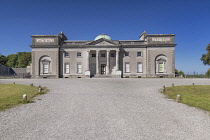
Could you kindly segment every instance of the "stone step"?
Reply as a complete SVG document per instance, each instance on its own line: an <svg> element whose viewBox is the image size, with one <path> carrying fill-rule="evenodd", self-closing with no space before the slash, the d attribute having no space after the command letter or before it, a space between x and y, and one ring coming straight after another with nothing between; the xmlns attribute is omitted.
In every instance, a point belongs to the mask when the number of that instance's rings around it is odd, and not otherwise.
<svg viewBox="0 0 210 140"><path fill-rule="evenodd" d="M114 75L108 74L110 75L95 75L90 78L116 78L116 76Z"/></svg>

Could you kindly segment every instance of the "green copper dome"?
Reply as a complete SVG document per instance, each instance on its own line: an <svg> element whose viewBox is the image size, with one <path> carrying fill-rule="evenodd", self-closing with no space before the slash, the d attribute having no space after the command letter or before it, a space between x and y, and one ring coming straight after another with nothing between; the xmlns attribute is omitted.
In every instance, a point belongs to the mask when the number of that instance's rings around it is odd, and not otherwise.
<svg viewBox="0 0 210 140"><path fill-rule="evenodd" d="M111 40L111 37L105 34L100 34L102 35L98 35L94 40L97 40L103 38L109 40Z"/></svg>

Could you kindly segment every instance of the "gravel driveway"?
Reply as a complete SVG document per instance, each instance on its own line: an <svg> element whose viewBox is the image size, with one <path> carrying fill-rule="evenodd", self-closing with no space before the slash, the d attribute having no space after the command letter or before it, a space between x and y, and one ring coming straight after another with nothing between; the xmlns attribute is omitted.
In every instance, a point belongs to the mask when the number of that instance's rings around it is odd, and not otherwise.
<svg viewBox="0 0 210 140"><path fill-rule="evenodd" d="M35 103L22 105L2 112L0 112L0 139L3 140L210 140L210 118L209 113L180 103L177 103L166 98L157 91L164 85L169 86L173 83L176 85L188 85L193 83L197 84L210 84L210 79L148 79L143 79L27 79L10 79L0 80L0 84L5 83L13 83L14 81L18 84L25 84L29 85L32 83L36 86L41 85L46 86L51 90L47 94L36 97Z"/></svg>

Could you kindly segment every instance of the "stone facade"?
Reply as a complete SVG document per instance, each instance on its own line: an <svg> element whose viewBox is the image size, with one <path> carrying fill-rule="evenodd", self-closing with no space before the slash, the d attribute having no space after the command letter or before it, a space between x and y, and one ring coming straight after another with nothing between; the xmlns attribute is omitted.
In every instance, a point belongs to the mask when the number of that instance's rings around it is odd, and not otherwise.
<svg viewBox="0 0 210 140"><path fill-rule="evenodd" d="M62 31L59 35L32 35L32 45L30 46L32 49L32 67L31 74L33 78L72 78L107 77L175 77L174 64L175 63L174 56L174 51L176 44L174 44L174 34L148 34L145 32L141 33L139 40L112 40L109 36L104 34L97 36L95 40L89 41L69 41Z"/></svg>

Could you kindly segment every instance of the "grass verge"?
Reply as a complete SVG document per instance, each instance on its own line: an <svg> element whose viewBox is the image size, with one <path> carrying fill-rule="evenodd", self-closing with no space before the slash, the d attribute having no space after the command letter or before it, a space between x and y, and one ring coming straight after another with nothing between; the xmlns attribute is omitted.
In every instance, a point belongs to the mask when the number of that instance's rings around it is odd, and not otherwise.
<svg viewBox="0 0 210 140"><path fill-rule="evenodd" d="M14 84L0 84L0 111L13 107L18 105L32 102L33 98L34 97L39 94L44 94L45 92L46 94L47 90L45 87L40 93L38 91L38 87L24 85ZM27 94L28 98L27 102L26 100L25 102L22 98L23 94Z"/></svg>
<svg viewBox="0 0 210 140"><path fill-rule="evenodd" d="M172 99L176 99L176 97L179 93L181 96L181 100L178 102L182 103L187 104L187 105L203 109L203 110L210 111L210 85L190 85L188 86L180 86L170 87L166 87L166 89L164 93L167 97Z"/></svg>

